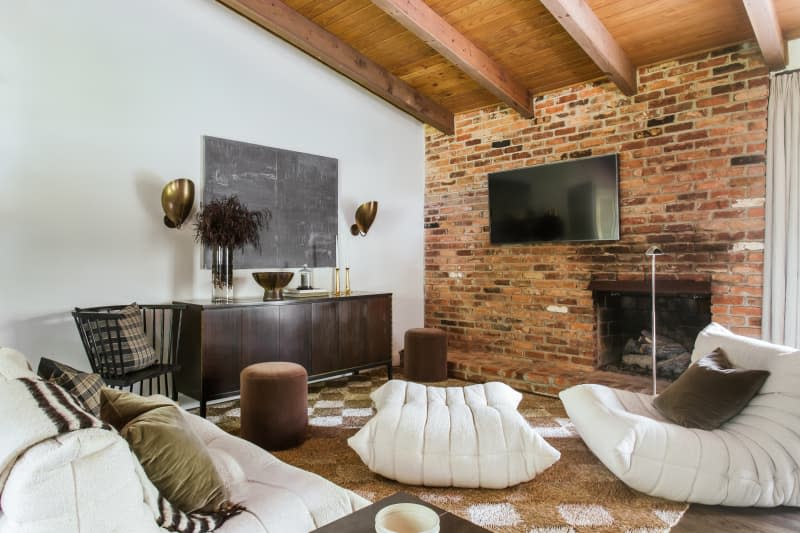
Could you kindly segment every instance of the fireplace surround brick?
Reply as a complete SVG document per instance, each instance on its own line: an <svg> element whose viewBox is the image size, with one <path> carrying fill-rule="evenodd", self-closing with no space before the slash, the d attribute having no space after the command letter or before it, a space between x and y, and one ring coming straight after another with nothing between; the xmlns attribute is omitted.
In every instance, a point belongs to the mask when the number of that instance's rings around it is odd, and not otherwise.
<svg viewBox="0 0 800 533"><path fill-rule="evenodd" d="M711 310L713 319L740 333L756 336L760 331L764 230L766 122L768 73L754 44L748 43L639 68L639 93L626 98L608 81L587 83L536 96L534 119L525 119L502 104L456 115L456 133L450 137L426 128L425 266L425 326L445 329L454 350L590 367L595 365L596 348L595 313L589 282L593 279L642 280L650 265L643 251L656 243L668 254L658 258L658 279L712 280ZM620 194L621 240L615 242L489 245L487 173L615 152L620 154Z"/></svg>

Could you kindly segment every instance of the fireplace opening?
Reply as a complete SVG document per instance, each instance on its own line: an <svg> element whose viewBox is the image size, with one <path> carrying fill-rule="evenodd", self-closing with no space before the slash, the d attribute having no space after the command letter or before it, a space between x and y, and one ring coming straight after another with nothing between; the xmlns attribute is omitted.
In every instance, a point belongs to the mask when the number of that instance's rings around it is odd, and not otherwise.
<svg viewBox="0 0 800 533"><path fill-rule="evenodd" d="M645 282L625 281L593 281L590 287L593 291L597 332L596 367L605 370L629 373L651 375L653 338L651 324L651 298L649 284ZM673 381L688 367L696 336L711 320L711 294L709 282L670 280L658 281L656 286L657 372L658 377Z"/></svg>

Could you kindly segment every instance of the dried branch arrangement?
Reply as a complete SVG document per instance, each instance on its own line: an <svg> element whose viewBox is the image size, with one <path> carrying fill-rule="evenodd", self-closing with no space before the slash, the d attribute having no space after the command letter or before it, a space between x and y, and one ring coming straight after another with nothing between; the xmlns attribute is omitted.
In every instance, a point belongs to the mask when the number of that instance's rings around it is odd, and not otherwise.
<svg viewBox="0 0 800 533"><path fill-rule="evenodd" d="M250 210L240 202L237 196L225 197L227 198L216 199L200 207L196 215L196 220L194 225L196 241L206 246L221 246L242 249L249 244L260 250L261 248L259 231L267 226L272 213L268 210Z"/></svg>

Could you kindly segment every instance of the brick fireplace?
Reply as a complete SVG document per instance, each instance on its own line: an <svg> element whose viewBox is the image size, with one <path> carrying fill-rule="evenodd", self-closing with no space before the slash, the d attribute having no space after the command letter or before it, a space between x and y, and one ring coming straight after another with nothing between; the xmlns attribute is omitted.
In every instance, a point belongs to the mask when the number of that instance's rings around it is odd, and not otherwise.
<svg viewBox="0 0 800 533"><path fill-rule="evenodd" d="M704 302L717 322L745 335L760 335L764 229L766 118L768 72L753 44L744 44L638 68L639 93L626 98L610 83L601 80L535 96L535 119L526 119L505 106L493 106L457 115L455 135L446 136L430 128L426 130L425 237L425 326L445 328L451 349L471 354L491 354L534 363L594 369L598 345L592 281L642 282L650 267L644 251L656 244L667 254L658 260L658 280L700 281L711 285ZM492 245L489 240L487 173L610 153L619 153L621 239L613 242Z"/></svg>
<svg viewBox="0 0 800 533"><path fill-rule="evenodd" d="M590 285L593 295L595 307L597 359L596 367L605 370L650 374L652 368L650 361L652 347L651 288L649 280L636 281L593 281ZM688 365L688 355L693 350L695 337L711 320L711 284L707 281L681 280L656 280L656 317L659 352L658 372L660 377L675 379Z"/></svg>

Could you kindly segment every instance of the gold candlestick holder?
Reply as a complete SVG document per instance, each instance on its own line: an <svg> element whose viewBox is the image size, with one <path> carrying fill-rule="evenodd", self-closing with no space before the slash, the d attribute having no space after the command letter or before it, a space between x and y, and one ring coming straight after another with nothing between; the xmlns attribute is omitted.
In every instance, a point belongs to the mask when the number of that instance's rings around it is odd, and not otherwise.
<svg viewBox="0 0 800 533"><path fill-rule="evenodd" d="M351 293L350 276L350 267L345 267L345 295L350 295Z"/></svg>
<svg viewBox="0 0 800 533"><path fill-rule="evenodd" d="M334 294L335 296L339 296L341 295L340 286L340 268L336 266L335 270L334 285Z"/></svg>

